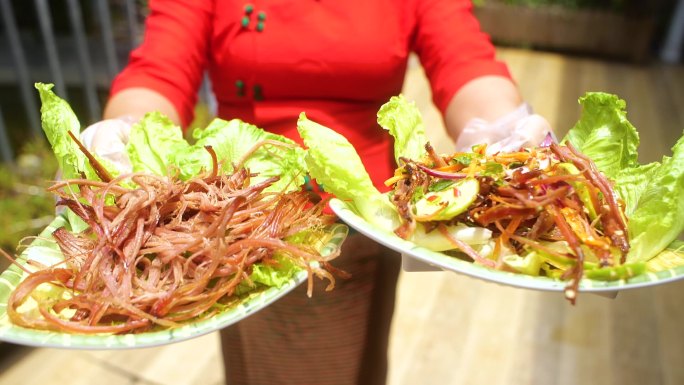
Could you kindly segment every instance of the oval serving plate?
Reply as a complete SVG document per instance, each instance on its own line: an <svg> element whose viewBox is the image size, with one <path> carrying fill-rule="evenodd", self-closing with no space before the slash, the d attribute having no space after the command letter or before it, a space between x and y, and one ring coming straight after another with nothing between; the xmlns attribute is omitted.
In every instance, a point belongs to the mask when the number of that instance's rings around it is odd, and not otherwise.
<svg viewBox="0 0 684 385"><path fill-rule="evenodd" d="M13 325L7 315L7 301L14 287L25 277L25 273L17 265L12 265L0 275L0 341L29 346L75 349L84 349L105 350L138 348L158 346L179 342L204 335L224 328L241 320L268 306L307 280L309 274L304 269L279 288L271 287L254 293L241 300L234 306L207 319L186 323L177 328L133 334L107 335L103 334L93 335L75 334L29 329ZM47 263L62 259L60 251L50 235L54 229L66 225L65 217L58 216L21 255L18 262L23 263L29 258ZM333 236L323 248L333 250L345 240L347 226L340 225L333 230Z"/></svg>
<svg viewBox="0 0 684 385"><path fill-rule="evenodd" d="M527 289L543 291L564 291L567 282L561 280L539 276L538 277L496 270L492 269L418 246L411 242L400 238L390 231L383 231L370 224L358 215L350 204L338 199L331 199L330 206L337 216L350 227L376 241L404 255L440 268L498 284ZM602 281L600 280L582 279L579 286L579 292L612 293L623 290L639 288L657 285L675 281L684 278L684 264L666 270L645 273L627 280Z"/></svg>

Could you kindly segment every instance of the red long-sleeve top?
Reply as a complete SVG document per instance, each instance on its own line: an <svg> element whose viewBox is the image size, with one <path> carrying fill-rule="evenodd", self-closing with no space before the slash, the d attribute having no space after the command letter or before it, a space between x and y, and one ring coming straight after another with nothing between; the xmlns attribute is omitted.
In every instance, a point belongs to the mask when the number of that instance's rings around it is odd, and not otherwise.
<svg viewBox="0 0 684 385"><path fill-rule="evenodd" d="M347 137L359 153L376 186L384 190L383 182L392 175L394 167L391 137L377 125L376 114L380 106L392 96L401 92L409 54L416 51L429 80L435 105L443 112L458 89L470 80L483 75L510 76L506 66L495 59L495 53L487 35L483 34L467 0L242 0L150 0L144 42L131 53L129 63L112 85L111 94L132 87L147 87L164 95L174 104L185 126L191 121L202 77L207 70L218 104L218 116L225 119L237 118L300 142L295 122L302 111L311 119L336 130Z"/></svg>

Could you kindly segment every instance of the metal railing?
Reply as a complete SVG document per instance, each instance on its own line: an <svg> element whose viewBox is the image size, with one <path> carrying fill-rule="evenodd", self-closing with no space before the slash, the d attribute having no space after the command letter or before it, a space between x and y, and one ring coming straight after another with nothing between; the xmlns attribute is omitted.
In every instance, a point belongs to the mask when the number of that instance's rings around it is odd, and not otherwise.
<svg viewBox="0 0 684 385"><path fill-rule="evenodd" d="M684 49L684 0L678 0L677 4L674 10L672 18L661 52L660 59L667 63L679 63L682 59L682 52Z"/></svg>
<svg viewBox="0 0 684 385"><path fill-rule="evenodd" d="M87 123L99 120L102 108L98 92L107 90L112 79L120 69L129 51L140 42L142 30L141 22L143 7L135 0L67 0L59 3L48 0L0 0L0 85L18 89L26 124L33 135L42 135L37 94L33 86L36 81L55 83L55 93L69 101L69 90L76 89L83 94ZM0 159L11 162L14 154L8 138L9 123L3 120L2 107L0 105ZM62 27L59 33L55 27L54 5L60 5L66 14L67 28ZM32 23L17 23L17 7L30 10ZM114 11L118 17L114 21L112 15ZM91 27L86 28L86 20Z"/></svg>

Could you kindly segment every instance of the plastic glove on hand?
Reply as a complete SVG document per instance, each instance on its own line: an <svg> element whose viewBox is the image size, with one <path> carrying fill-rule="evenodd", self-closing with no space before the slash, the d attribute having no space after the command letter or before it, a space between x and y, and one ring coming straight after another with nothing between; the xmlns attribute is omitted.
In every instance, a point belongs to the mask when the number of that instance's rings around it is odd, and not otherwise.
<svg viewBox="0 0 684 385"><path fill-rule="evenodd" d="M81 134L80 139L84 146L93 153L112 162L120 173L129 173L133 170L126 151L126 145L128 141L131 128L134 121L129 118L116 118L103 120L87 127Z"/></svg>
<svg viewBox="0 0 684 385"><path fill-rule="evenodd" d="M455 144L456 151L469 151L473 145L486 143L488 146L486 151L489 155L504 151L515 151L524 146L536 146L542 143L549 133L553 136L553 132L547 120L540 115L532 113L532 109L528 104L524 103L515 110L492 122L477 118L470 121L463 130Z"/></svg>

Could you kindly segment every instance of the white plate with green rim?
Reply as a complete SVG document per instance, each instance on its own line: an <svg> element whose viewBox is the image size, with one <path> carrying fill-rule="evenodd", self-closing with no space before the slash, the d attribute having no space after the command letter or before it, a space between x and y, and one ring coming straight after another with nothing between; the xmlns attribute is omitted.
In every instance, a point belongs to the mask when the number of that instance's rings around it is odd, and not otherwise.
<svg viewBox="0 0 684 385"><path fill-rule="evenodd" d="M430 250L398 237L389 229L384 231L375 227L366 221L356 213L352 205L338 199L332 199L330 205L335 214L350 227L376 241L406 256L442 269L458 273L499 284L521 288L544 291L564 291L566 285L565 281L548 277L526 275L492 269L443 253ZM672 251L670 256L676 259L677 266L655 272L649 272L627 279L609 281L586 279L580 280L579 292L612 293L618 291L657 285L684 279L684 252L676 252Z"/></svg>
<svg viewBox="0 0 684 385"><path fill-rule="evenodd" d="M29 346L77 349L123 349L159 346L179 342L204 335L224 328L237 322L268 306L307 280L309 274L303 269L289 281L279 288L271 287L245 297L236 305L210 318L193 322L184 323L181 327L147 332L115 335L109 334L88 335L37 330L20 327L11 323L7 314L7 301L14 287L25 277L25 273L16 265L12 265L0 275L0 341ZM20 264L29 259L35 259L41 261L48 261L62 258L59 248L51 238L51 232L67 223L64 217L58 216L22 254L19 259ZM333 237L323 248L334 249L344 241L347 231L346 225L339 225L333 229Z"/></svg>

